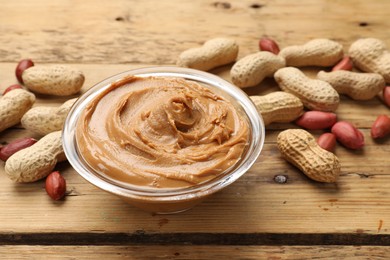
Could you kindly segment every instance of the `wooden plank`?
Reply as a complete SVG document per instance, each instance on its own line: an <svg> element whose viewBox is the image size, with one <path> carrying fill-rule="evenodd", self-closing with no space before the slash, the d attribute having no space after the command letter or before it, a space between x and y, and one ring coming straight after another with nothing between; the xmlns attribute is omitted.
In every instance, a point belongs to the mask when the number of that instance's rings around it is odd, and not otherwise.
<svg viewBox="0 0 390 260"><path fill-rule="evenodd" d="M293 260L304 259L335 259L333 258L348 260L363 259L382 260L390 258L390 247L364 246L261 246L201 246L126 246L121 246L18 246L0 246L0 259L40 259L48 257L51 259L93 259L98 256L110 259L173 259L181 260L192 259L222 259L226 258L231 259L287 259Z"/></svg>
<svg viewBox="0 0 390 260"><path fill-rule="evenodd" d="M50 245L50 237L59 243L86 239L96 239L95 243L102 244L106 235L111 235L117 245L122 237L163 239L168 237L174 242L181 238L185 241L205 241L218 244L237 244L240 240L252 244L268 244L274 241L293 243L338 243L388 244L390 236L390 204L389 139L374 143L369 136L369 129L378 114L389 114L389 108L376 99L359 103L342 96L342 102L337 112L339 119L351 121L363 130L367 144L363 151L351 151L339 146L335 150L342 163L342 174L337 185L312 182L281 158L275 144L276 137L280 130L295 126L291 124L275 124L267 127L266 143L261 156L251 170L235 183L190 211L175 215L155 215L141 211L96 188L85 181L65 162L57 166L67 179L68 193L65 201L53 202L45 194L43 181L22 185L13 183L6 178L3 167L4 163L0 161L0 237L2 241L39 244L39 238ZM144 66L174 64L177 56L182 50L199 45L206 40L218 36L234 37L240 44L240 57L256 51L258 38L263 35L272 36L283 46L302 43L312 38L327 37L341 41L347 50L350 43L361 37L378 37L390 45L390 37L386 33L390 23L388 17L389 1L292 1L278 0L258 4L248 0L223 2L201 0L143 1L129 1L121 0L96 3L90 0L80 2L36 0L32 1L9 1L1 5L0 28L0 92L16 81L14 74L16 62L22 58L30 57L37 63L67 63L83 70L87 80L81 93L96 83L111 75L130 69ZM338 255L348 258L372 256L385 259L389 255L386 247L187 247L177 258L236 256L274 258L302 256L307 251L325 259ZM121 256L128 256L128 250L140 249L145 255L172 256L172 252L165 247L47 247L9 246L0 248L15 254L25 249L23 256L28 257L31 251L41 255L51 249L57 249L65 254L69 250L80 250L80 258L96 251L103 255L119 251ZM0 133L0 143L33 134L17 126ZM257 87L245 89L247 94L264 94L278 89L274 81L269 78ZM39 95L35 105L58 105L71 97L55 98ZM211 71L229 81L230 65ZM288 183L280 184L274 181L274 175L288 175ZM304 68L307 75L314 76L319 68ZM317 137L322 131L314 131Z"/></svg>
<svg viewBox="0 0 390 260"><path fill-rule="evenodd" d="M241 46L240 57L257 50L257 39L263 35L267 35L276 39L283 47L294 44L299 44L313 38L326 37L336 39L347 46L359 37L380 37L390 45L390 38L386 32L390 25L387 11L390 7L390 2L385 0L375 1L358 0L334 1L315 1L305 0L292 2L287 0L264 1L240 0L223 1L201 0L142 1L144 2L122 0L99 2L88 0L81 2L36 0L32 1L10 1L2 3L1 10L4 15L0 16L0 62L15 62L23 58L30 57L40 62L109 63L174 64L179 53L188 48L197 46L206 40L218 36L234 37Z"/></svg>

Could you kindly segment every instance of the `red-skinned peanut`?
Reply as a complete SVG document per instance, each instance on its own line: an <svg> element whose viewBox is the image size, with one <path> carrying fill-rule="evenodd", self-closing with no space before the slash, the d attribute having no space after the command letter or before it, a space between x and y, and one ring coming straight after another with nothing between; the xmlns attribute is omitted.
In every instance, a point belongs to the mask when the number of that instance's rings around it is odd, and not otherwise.
<svg viewBox="0 0 390 260"><path fill-rule="evenodd" d="M329 128L333 126L336 122L337 120L337 116L335 113L318 111L306 111L308 112L303 113L301 117L298 118L295 122L297 125L310 130L316 130Z"/></svg>
<svg viewBox="0 0 390 260"><path fill-rule="evenodd" d="M323 133L317 140L317 144L322 148L330 152L333 152L335 148L336 144L336 136L332 133Z"/></svg>
<svg viewBox="0 0 390 260"><path fill-rule="evenodd" d="M273 40L269 38L263 37L265 38L261 38L259 42L259 49L262 51L267 51L275 54L276 56L280 51L278 44Z"/></svg>
<svg viewBox="0 0 390 260"><path fill-rule="evenodd" d="M346 56L338 62L332 69L332 71L343 70L345 70L352 71L353 67L353 63L351 58L348 56Z"/></svg>
<svg viewBox="0 0 390 260"><path fill-rule="evenodd" d="M23 87L19 84L14 84L12 85L11 85L4 90L3 95L4 95L10 91L14 90L15 89L23 89Z"/></svg>
<svg viewBox="0 0 390 260"><path fill-rule="evenodd" d="M385 137L390 134L390 119L388 116L384 115L379 115L373 124L371 128L371 135L373 139L381 138Z"/></svg>
<svg viewBox="0 0 390 260"><path fill-rule="evenodd" d="M58 200L62 199L65 195L66 191L66 182L62 175L57 171L55 171L51 173L46 177L45 185L45 189L48 195L54 200Z"/></svg>
<svg viewBox="0 0 390 260"><path fill-rule="evenodd" d="M356 150L362 148L364 145L364 135L353 125L349 122L345 121L340 121L336 123L332 127L331 131L336 137L337 141L338 141L344 146L350 149L352 149Z"/></svg>
<svg viewBox="0 0 390 260"><path fill-rule="evenodd" d="M389 108L390 106L390 86L386 86L383 90L383 99L385 103Z"/></svg>
<svg viewBox="0 0 390 260"><path fill-rule="evenodd" d="M17 66L15 71L15 75L18 81L22 84L23 84L23 82L22 75L25 70L35 65L31 59L24 59L20 61L19 62Z"/></svg>
<svg viewBox="0 0 390 260"><path fill-rule="evenodd" d="M18 139L8 144L1 147L0 152L0 159L4 161L5 161L15 153L23 149L31 146L37 142L37 140L33 138L27 137L28 138L24 138Z"/></svg>

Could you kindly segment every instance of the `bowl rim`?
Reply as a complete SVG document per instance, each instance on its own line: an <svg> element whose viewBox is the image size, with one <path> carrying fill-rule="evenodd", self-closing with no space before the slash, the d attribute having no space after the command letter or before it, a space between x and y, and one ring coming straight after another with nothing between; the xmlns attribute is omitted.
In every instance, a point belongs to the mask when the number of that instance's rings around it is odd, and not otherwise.
<svg viewBox="0 0 390 260"><path fill-rule="evenodd" d="M263 120L252 101L244 91L231 83L214 74L189 68L185 68L172 66L154 66L128 70L109 77L95 84L78 98L71 108L66 118L62 132L62 140L64 152L69 162L76 172L89 182L99 188L116 195L128 198L163 202L187 200L206 196L216 192L229 185L235 181L251 168L261 153L264 144L265 134L265 128ZM188 80L194 80L201 83L215 87L229 96L234 98L245 114L249 122L251 131L250 144L244 158L239 161L231 171L201 184L183 188L173 189L156 189L150 190L138 188L132 189L117 185L105 179L97 173L92 173L90 168L78 153L76 138L76 125L81 112L90 101L110 86L113 82L117 82L125 77L131 75L142 77L154 76L175 77L179 77Z"/></svg>

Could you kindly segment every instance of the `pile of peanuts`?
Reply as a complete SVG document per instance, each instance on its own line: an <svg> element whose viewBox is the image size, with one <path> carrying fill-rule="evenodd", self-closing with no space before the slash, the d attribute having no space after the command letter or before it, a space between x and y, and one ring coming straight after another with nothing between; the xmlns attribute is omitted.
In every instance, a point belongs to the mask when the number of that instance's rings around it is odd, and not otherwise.
<svg viewBox="0 0 390 260"><path fill-rule="evenodd" d="M341 170L339 160L333 152L337 141L348 149L361 149L364 145L364 134L348 121L337 121L336 111L340 102L340 94L346 95L355 100L369 100L379 95L387 106L390 106L390 87L385 84L390 82L390 53L383 42L374 38L359 39L350 46L348 56L344 56L342 45L329 39L314 39L302 45L290 46L280 50L278 44L272 39L264 38L259 41L259 51L237 60L239 48L234 39L216 38L205 42L203 46L187 50L180 54L176 65L207 71L223 65L234 63L230 72L231 80L237 87L244 88L258 85L267 77L273 77L281 90L262 96L250 96L264 122L265 127L273 123L294 123L301 128L284 130L278 135L277 145L283 157L298 168L311 179L321 182L336 182ZM66 192L66 181L58 171L53 171L57 163L66 160L62 146L61 130L67 115L77 98L71 98L59 107L50 107L34 106L35 94L46 96L71 96L79 92L83 85L85 78L82 72L69 66L57 65L46 66L36 65L29 59L19 61L15 71L16 77L20 84L11 85L4 91L0 101L0 132L20 123L26 129L39 136L39 140L32 138L19 139L0 147L0 160L5 161L5 173L12 180L19 183L32 182L45 178L45 188L49 196L56 201L63 198ZM379 115L371 127L371 138L384 138L390 134L390 118L386 115ZM319 71L316 79L309 78L298 68L304 66L332 67L331 72ZM330 129L316 140L307 130L325 130Z"/></svg>
<svg viewBox="0 0 390 260"><path fill-rule="evenodd" d="M238 54L238 45L233 39L218 38L207 41L202 47L189 49L181 53L176 65L205 71L234 62L230 72L231 82L242 89L260 84L267 77L273 77L281 90L262 96L250 96L263 120L266 127L272 123L294 123L303 129L288 129L283 131L278 135L277 144L283 158L297 167L308 177L318 182L336 182L341 170L339 160L333 152L337 142L349 149L361 149L364 145L364 134L348 121L337 121L336 111L340 102L340 94L345 95L354 100L368 100L380 95L386 105L390 107L390 86L385 85L390 82L390 53L386 46L381 40L373 38L360 39L352 43L348 51L348 56L344 55L343 46L339 43L329 39L314 39L302 45L288 46L281 50L276 42L269 38L262 38L259 42L260 51L246 56L236 61ZM390 133L390 118L386 115L379 115L371 127L371 137L375 139L387 137ZM315 80L308 77L298 68L306 66L332 67L331 71L319 71ZM322 134L317 140L307 130L327 130L331 130Z"/></svg>
<svg viewBox="0 0 390 260"><path fill-rule="evenodd" d="M45 189L48 195L54 200L58 200L64 197L66 192L66 182L62 175L57 171L53 171L57 163L66 160L62 145L61 131L67 115L76 98L70 99L60 106L56 107L33 106L36 98L34 93L41 94L48 96L70 96L79 92L84 82L85 77L81 71L68 66L56 65L46 66L40 65L36 66L32 60L28 59L24 59L19 62L16 68L15 73L16 77L20 84L15 84L6 88L0 100L0 132L13 126L20 123L26 129L40 137L39 140L32 138L21 138L0 147L0 159L5 161L5 173L12 180L19 183L33 182L42 179L46 177L45 185Z"/></svg>

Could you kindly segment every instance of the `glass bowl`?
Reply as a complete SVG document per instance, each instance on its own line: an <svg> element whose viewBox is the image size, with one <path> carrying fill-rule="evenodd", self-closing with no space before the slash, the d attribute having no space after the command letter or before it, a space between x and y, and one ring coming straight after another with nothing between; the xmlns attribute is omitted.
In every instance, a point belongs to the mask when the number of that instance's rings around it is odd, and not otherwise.
<svg viewBox="0 0 390 260"><path fill-rule="evenodd" d="M265 129L262 118L258 113L255 106L247 95L240 89L230 83L215 75L205 72L192 69L166 66L160 66L131 70L110 77L95 85L82 95L76 102L70 111L65 122L63 130L63 146L66 157L74 169L85 179L92 184L101 189L117 196L130 204L147 211L160 214L176 213L190 209L210 195L221 190L235 181L245 173L254 163L260 154L264 143ZM245 149L240 159L231 167L225 172L206 182L189 187L173 189L154 189L138 187L124 185L118 181L108 179L98 172L91 168L80 153L76 139L77 123L81 114L88 104L97 96L110 87L111 83L119 81L129 75L133 75L139 77L150 77L148 76L183 78L184 79L194 81L210 89L231 102L248 123L249 133L248 141Z"/></svg>

